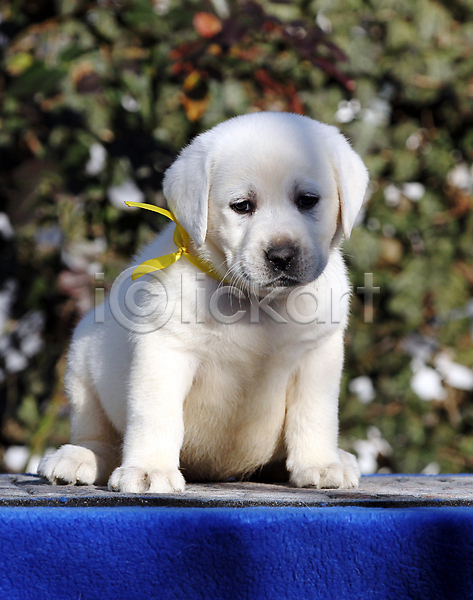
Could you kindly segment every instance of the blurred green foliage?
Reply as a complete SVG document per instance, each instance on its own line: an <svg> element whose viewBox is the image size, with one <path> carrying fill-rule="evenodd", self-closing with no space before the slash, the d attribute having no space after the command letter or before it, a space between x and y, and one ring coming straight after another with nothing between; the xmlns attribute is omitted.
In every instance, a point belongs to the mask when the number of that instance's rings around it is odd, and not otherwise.
<svg viewBox="0 0 473 600"><path fill-rule="evenodd" d="M374 322L364 322L363 294L354 294L341 403L341 442L375 463L364 470L420 471L427 467L452 472L471 470L473 463L473 411L468 377L473 363L472 333L473 307L473 215L471 197L473 177L473 4L468 0L452 2L392 0L300 0L293 2L138 0L18 0L0 3L0 191L5 221L0 220L0 309L4 315L0 340L1 413L0 445L27 444L33 453L67 440L67 405L61 386L68 338L78 316L93 306L95 288L108 287L136 249L163 224L160 217L147 212L124 210L123 197L162 205L161 176L181 147L196 134L231 116L255 110L293 110L339 126L364 158L371 174L370 197L357 229L345 247L355 290L365 284L364 273L374 273Z"/></svg>

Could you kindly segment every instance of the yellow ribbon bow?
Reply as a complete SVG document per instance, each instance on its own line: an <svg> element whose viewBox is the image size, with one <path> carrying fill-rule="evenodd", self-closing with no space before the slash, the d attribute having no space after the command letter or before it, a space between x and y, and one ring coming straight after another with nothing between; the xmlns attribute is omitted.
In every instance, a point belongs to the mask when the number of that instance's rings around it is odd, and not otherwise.
<svg viewBox="0 0 473 600"><path fill-rule="evenodd" d="M220 281L221 279L217 272L209 262L202 259L189 253L189 235L179 223L171 212L153 205L135 202L125 201L125 204L130 207L137 207L156 212L167 217L176 224L173 240L178 249L173 253L151 259L143 262L133 271L132 278L133 281L139 277L153 271L163 269L173 264L183 256L203 272Z"/></svg>

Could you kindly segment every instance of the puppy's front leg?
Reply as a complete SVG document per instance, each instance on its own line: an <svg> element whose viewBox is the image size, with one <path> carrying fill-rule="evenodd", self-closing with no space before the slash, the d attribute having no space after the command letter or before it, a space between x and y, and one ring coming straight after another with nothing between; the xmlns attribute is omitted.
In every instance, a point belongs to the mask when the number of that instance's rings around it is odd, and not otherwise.
<svg viewBox="0 0 473 600"><path fill-rule="evenodd" d="M195 362L188 354L166 346L163 340L148 334L136 345L131 368L128 397L126 430L124 435L123 462L112 474L109 481L109 487L114 491L140 493L163 493L184 490L185 481L179 469L179 456L184 434L183 415L183 404L192 384L196 368Z"/></svg>
<svg viewBox="0 0 473 600"><path fill-rule="evenodd" d="M338 401L341 373L343 362L343 331L334 334L318 348L308 351L304 356L302 362L288 391L285 437L288 457L287 462L291 482L299 487L315 486L319 488L349 488L358 486L360 472L354 456L338 448Z"/></svg>

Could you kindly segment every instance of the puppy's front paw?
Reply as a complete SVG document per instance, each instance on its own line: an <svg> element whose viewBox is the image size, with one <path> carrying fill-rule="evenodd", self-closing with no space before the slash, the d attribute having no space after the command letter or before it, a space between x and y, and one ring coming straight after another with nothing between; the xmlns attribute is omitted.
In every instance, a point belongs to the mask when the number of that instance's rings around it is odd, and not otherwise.
<svg viewBox="0 0 473 600"><path fill-rule="evenodd" d="M110 490L125 493L167 493L184 491L185 485L185 480L181 473L178 469L163 470L153 469L148 470L138 467L127 467L123 466L118 468L111 474L108 484Z"/></svg>
<svg viewBox="0 0 473 600"><path fill-rule="evenodd" d="M340 450L340 462L334 462L328 465L318 466L302 469L292 469L290 480L296 487L309 487L313 486L322 489L355 488L359 485L360 471L355 457L350 453Z"/></svg>
<svg viewBox="0 0 473 600"><path fill-rule="evenodd" d="M40 462L37 473L44 477L54 484L58 483L92 485L97 482L98 476L98 458L95 453L84 447L68 444L63 446L53 453L44 457Z"/></svg>

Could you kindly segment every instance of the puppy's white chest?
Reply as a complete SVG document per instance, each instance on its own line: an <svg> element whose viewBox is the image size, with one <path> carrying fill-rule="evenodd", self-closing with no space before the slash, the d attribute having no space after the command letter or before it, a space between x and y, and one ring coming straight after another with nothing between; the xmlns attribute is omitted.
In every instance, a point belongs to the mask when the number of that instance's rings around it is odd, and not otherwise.
<svg viewBox="0 0 473 600"><path fill-rule="evenodd" d="M201 336L203 343L199 352L200 365L191 389L184 403L184 443L181 452L181 462L189 476L211 479L249 471L270 460L277 452L281 442L284 425L287 386L293 369L293 364L284 348L275 343L264 327L240 325L215 332L208 331L208 336Z"/></svg>

